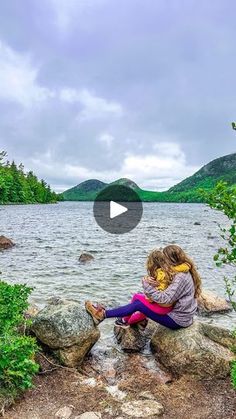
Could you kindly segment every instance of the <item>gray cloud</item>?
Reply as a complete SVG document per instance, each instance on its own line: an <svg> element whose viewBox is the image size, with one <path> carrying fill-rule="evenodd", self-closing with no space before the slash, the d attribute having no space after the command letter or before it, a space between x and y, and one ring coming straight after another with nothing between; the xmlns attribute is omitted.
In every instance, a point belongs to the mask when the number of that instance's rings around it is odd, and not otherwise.
<svg viewBox="0 0 236 419"><path fill-rule="evenodd" d="M87 178L95 176L108 181L118 176L131 176L144 187L158 189L168 188L213 158L235 151L235 137L230 127L230 122L235 119L234 81L235 77L235 4L234 0L210 2L189 0L149 0L145 2L138 0L52 0L48 1L24 0L20 2L10 0L0 5L0 146L8 151L9 157L24 162L27 169L32 168L58 190L71 186Z"/></svg>

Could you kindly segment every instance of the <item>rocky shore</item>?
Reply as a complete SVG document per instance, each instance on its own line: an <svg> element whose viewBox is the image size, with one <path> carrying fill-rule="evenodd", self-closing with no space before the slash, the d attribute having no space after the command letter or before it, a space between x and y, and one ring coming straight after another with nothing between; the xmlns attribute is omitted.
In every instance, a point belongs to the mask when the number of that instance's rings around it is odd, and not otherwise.
<svg viewBox="0 0 236 419"><path fill-rule="evenodd" d="M94 324L90 316L85 310L83 304L54 297L40 312L34 306L26 315L32 318L31 332L35 335L42 349L38 356L41 369L35 380L35 388L26 392L22 399L10 408L4 416L8 419L43 419L56 418L67 419L156 418L161 417L165 419L203 418L228 419L235 417L236 405L235 392L231 385L229 375L231 361L235 356L231 349L236 343L230 331L204 322L198 317L191 327L175 331L171 331L150 321L144 330L137 325L126 329L114 327L115 341L113 347L99 347L100 330ZM230 305L226 301L206 292L201 305L201 313L208 314L219 312L230 310ZM150 346L152 351L147 354L146 349Z"/></svg>
<svg viewBox="0 0 236 419"><path fill-rule="evenodd" d="M145 331L137 326L126 329L115 327L114 332L118 345L112 348L91 350L100 337L100 330L95 327L91 318L80 303L55 298L45 308L37 313L33 310L33 321L31 329L43 347L43 353L39 355L41 374L35 379L35 389L27 392L23 399L7 413L6 418L24 419L59 418L63 419L130 418L157 418L157 417L182 419L186 417L197 418L234 418L236 408L235 393L231 386L229 377L230 363L234 356L231 350L236 343L229 330L204 323L197 319L191 327L177 331L171 331L150 321ZM222 309L223 302L210 295L210 302L214 312ZM144 356L145 349L150 344L154 355ZM209 313L209 300L205 297L205 304Z"/></svg>

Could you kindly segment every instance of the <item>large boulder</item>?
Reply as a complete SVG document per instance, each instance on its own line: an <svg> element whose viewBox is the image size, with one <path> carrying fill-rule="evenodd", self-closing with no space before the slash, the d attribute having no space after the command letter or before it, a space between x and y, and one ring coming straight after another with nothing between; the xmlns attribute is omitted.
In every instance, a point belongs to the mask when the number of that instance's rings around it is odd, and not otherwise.
<svg viewBox="0 0 236 419"><path fill-rule="evenodd" d="M219 327L199 322L196 321L192 326L186 328L173 331L162 326L158 325L151 339L151 343L157 358L165 367L178 376L188 374L204 378L212 377L217 378L224 378L230 373L230 363L235 357L231 351L232 346L236 344L235 340L232 336L230 331Z"/></svg>
<svg viewBox="0 0 236 419"><path fill-rule="evenodd" d="M2 235L0 237L0 249L6 249L13 248L11 247L15 246L15 244L12 240Z"/></svg>
<svg viewBox="0 0 236 419"><path fill-rule="evenodd" d="M91 317L80 303L72 301L57 299L55 299L35 316L33 319L32 330L39 340L53 351L62 364L71 367L75 367L81 364L87 354L100 337L100 332L94 325L94 323Z"/></svg>
<svg viewBox="0 0 236 419"><path fill-rule="evenodd" d="M206 290L203 290L201 294L198 298L198 313L201 315L211 315L217 313L224 313L228 312L232 310L232 305L223 298L218 296L214 293L210 291Z"/></svg>

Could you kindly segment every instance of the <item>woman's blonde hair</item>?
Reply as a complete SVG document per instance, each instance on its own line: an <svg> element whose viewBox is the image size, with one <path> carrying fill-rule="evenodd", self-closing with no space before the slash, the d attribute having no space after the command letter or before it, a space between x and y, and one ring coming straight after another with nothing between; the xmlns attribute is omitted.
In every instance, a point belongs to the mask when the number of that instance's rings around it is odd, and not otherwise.
<svg viewBox="0 0 236 419"><path fill-rule="evenodd" d="M147 259L146 266L148 274L155 279L156 279L156 271L158 268L162 269L165 273L168 285L169 284L170 284L172 280L174 273L171 269L171 265L170 264L164 255L161 249L154 249L149 255Z"/></svg>
<svg viewBox="0 0 236 419"><path fill-rule="evenodd" d="M194 282L195 292L195 298L197 298L201 293L201 285L202 283L201 278L198 272L195 264L191 258L186 254L182 248L176 245L168 245L170 246L166 246L163 250L163 253L165 257L173 267L183 263L186 263L190 265L190 272L192 276Z"/></svg>

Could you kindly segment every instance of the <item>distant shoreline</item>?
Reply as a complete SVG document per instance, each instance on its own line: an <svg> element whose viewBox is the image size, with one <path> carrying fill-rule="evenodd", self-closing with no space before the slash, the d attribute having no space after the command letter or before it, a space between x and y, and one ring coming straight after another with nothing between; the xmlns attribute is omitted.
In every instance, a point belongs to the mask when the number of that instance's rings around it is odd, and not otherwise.
<svg viewBox="0 0 236 419"><path fill-rule="evenodd" d="M54 202L48 202L42 203L38 202L20 203L22 202L16 203L0 203L0 207L11 206L20 206L37 205L44 205L55 204L59 204L57 203L61 201L56 201ZM62 200L61 202L63 202Z"/></svg>

